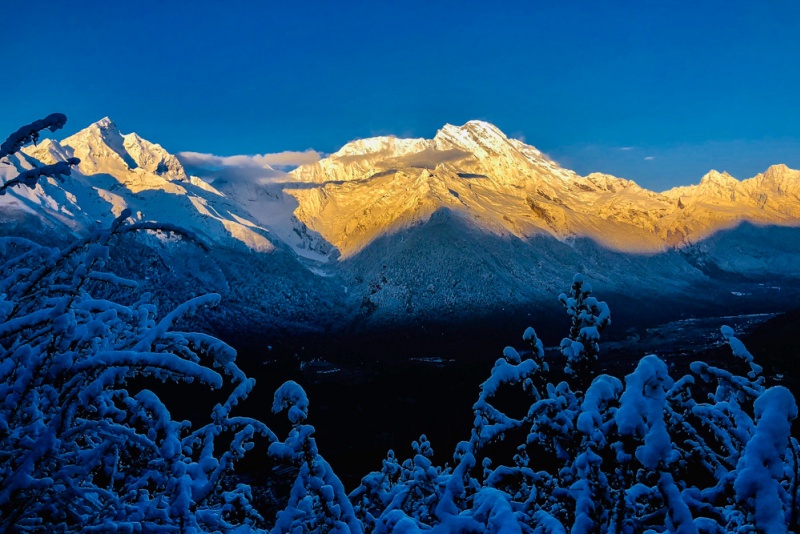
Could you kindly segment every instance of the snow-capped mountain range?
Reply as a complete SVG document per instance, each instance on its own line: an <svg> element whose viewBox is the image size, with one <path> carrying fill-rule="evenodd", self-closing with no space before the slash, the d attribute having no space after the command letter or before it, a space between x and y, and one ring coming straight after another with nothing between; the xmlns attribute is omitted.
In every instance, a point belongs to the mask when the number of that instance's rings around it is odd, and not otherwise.
<svg viewBox="0 0 800 534"><path fill-rule="evenodd" d="M507 137L491 124L472 120L461 127L445 125L432 140L383 137L355 141L318 163L302 166L290 174L299 180L320 185L290 192L299 200L298 217L348 257L358 252L378 236L428 219L435 210L446 208L486 230L501 235L506 232L522 239L545 233L562 240L585 236L608 248L625 252L656 252L698 241L717 231L747 220L759 224L794 225L800 223L800 173L780 164L769 168L765 173L741 182L727 174L711 170L698 185L673 189L659 194L642 188L632 181L597 173L583 177L558 165L532 146Z"/></svg>
<svg viewBox="0 0 800 534"><path fill-rule="evenodd" d="M6 229L15 221L35 219L46 227L79 234L97 224L106 225L126 207L138 218L182 225L225 254L258 255L259 266L280 257L284 280L303 279L311 292L321 292L303 304L326 301L349 316L395 318L520 307L555 295L575 270L605 281L613 291L634 293L643 287L677 294L720 274L740 276L794 276L800 249L793 229L800 225L800 172L779 164L752 178L740 181L727 174L711 171L696 184L659 193L643 189L632 181L597 172L584 177L562 167L532 146L510 138L487 122L471 121L462 126L445 125L432 139L369 138L350 142L332 155L265 182L208 182L187 173L179 158L134 133L124 134L107 117L60 141L48 139L24 149L0 167L0 178L7 181L19 171L77 156L82 161L71 177L44 180L35 189L13 188L0 201ZM226 273L240 280L248 280L246 260L236 273ZM314 309L303 311L313 323Z"/></svg>

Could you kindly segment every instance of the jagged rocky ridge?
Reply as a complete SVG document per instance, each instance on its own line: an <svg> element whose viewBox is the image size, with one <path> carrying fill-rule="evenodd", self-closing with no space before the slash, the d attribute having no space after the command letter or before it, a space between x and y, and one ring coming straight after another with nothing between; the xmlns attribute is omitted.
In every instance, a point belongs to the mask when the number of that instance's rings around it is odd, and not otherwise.
<svg viewBox="0 0 800 534"><path fill-rule="evenodd" d="M315 328L345 323L401 322L432 317L444 320L503 311L510 313L546 301L563 285L564 272L582 271L623 296L670 295L678 300L700 287L738 297L764 298L757 290L729 286L734 283L757 285L770 277L794 278L800 251L800 172L779 164L743 182L712 170L696 185L658 193L645 190L632 181L597 173L583 177L558 165L535 148L508 137L491 124L474 120L460 127L445 125L433 139L372 138L351 142L327 158L265 182L209 183L187 174L179 159L135 134L123 134L106 118L61 141L45 140L0 168L5 181L19 170L79 156L81 163L76 173L61 182L51 179L31 190L17 188L0 200L6 232L35 224L76 234L109 221L127 207L141 219L154 219L187 227L212 246L209 255L156 236L140 246L153 252L171 275L160 275L132 260L129 265L165 285L187 279L185 291L216 290L228 295L226 312L243 325L286 324Z"/></svg>

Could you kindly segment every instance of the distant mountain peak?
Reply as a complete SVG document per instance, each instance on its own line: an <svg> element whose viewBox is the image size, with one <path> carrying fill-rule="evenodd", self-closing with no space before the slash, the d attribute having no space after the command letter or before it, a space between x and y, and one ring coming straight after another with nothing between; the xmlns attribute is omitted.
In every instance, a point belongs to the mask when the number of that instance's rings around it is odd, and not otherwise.
<svg viewBox="0 0 800 534"><path fill-rule="evenodd" d="M133 171L140 169L171 180L186 181L188 177L179 161L158 144L149 142L135 133L122 134L115 123L108 117L104 117L62 141L61 144L72 148L76 156L81 159L81 170L86 174L108 173L113 174L126 170Z"/></svg>
<svg viewBox="0 0 800 534"><path fill-rule="evenodd" d="M482 120L470 120L460 127L459 129L480 133L499 138L507 141L509 138L500 128L493 124Z"/></svg>
<svg viewBox="0 0 800 534"><path fill-rule="evenodd" d="M122 136L116 124L108 117L103 118L90 124L86 127L61 141L61 145L74 146L80 145L85 146L103 144L113 148L117 145L121 145L122 141Z"/></svg>
<svg viewBox="0 0 800 534"><path fill-rule="evenodd" d="M389 157L406 154L410 151L418 150L420 146L425 140L420 138L404 138L393 136L378 136L368 138L360 139L348 142L330 157L367 156L373 155L385 157Z"/></svg>
<svg viewBox="0 0 800 534"><path fill-rule="evenodd" d="M711 169L706 175L704 175L701 181L725 181L736 180L726 171L720 172L715 169Z"/></svg>
<svg viewBox="0 0 800 534"><path fill-rule="evenodd" d="M439 130L434 138L434 143L444 144L449 143L462 147L474 153L479 157L485 155L486 150L493 152L502 152L513 147L508 138L499 128L487 122L478 120L471 120L461 126L447 124Z"/></svg>
<svg viewBox="0 0 800 534"><path fill-rule="evenodd" d="M704 194L731 196L733 198L732 192L741 182L726 172L721 172L713 169L703 176L698 186L698 190Z"/></svg>
<svg viewBox="0 0 800 534"><path fill-rule="evenodd" d="M114 121L107 116L91 124L71 137L77 139L91 137L100 137L107 143L112 144L122 137L122 135Z"/></svg>
<svg viewBox="0 0 800 534"><path fill-rule="evenodd" d="M447 123L443 126L441 130L448 131L459 130L457 131L478 133L485 132L486 134L499 137L503 139L507 139L505 133L493 124L486 121L473 119L475 120L470 120L460 126Z"/></svg>
<svg viewBox="0 0 800 534"><path fill-rule="evenodd" d="M769 177L775 176L792 175L792 174L796 175L798 171L791 169L785 164L776 164L767 168L767 169L763 174Z"/></svg>
<svg viewBox="0 0 800 534"><path fill-rule="evenodd" d="M102 129L107 129L111 128L116 129L116 125L110 117L106 116L89 126L94 125Z"/></svg>

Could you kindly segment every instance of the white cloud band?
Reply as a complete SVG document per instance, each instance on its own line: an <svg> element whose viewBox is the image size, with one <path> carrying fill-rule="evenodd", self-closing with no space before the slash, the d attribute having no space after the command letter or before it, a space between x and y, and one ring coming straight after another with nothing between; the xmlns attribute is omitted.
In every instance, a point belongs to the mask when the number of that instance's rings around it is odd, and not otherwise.
<svg viewBox="0 0 800 534"><path fill-rule="evenodd" d="M271 181L285 176L287 171L300 165L313 163L321 159L321 154L311 149L304 151L286 151L278 153L268 154L221 156L211 154L187 151L176 153L177 157L189 174L195 175L210 182L219 179L227 181L239 181L243 180L260 183Z"/></svg>

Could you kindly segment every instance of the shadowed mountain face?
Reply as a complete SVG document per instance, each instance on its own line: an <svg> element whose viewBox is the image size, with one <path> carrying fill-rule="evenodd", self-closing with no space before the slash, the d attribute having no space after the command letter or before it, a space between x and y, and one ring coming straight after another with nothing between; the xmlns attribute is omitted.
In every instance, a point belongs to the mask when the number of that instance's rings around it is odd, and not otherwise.
<svg viewBox="0 0 800 534"><path fill-rule="evenodd" d="M79 156L82 162L75 173L61 182L50 178L33 189L14 188L1 199L3 233L48 233L48 237L79 234L96 225L106 225L126 207L138 218L186 226L212 247L209 253L161 236L147 236L138 242L136 261L123 262L130 274L170 301L201 291L222 292L225 304L213 320L221 330L293 332L365 331L481 320L487 325L541 319L559 309L556 299L576 271L584 272L602 292L624 303L626 313L639 321L681 315L690 303L694 314L720 305L741 311L790 308L800 254L800 173L779 164L743 182L712 170L697 185L657 193L643 189L631 181L597 173L583 177L558 165L536 149L509 137L490 124L474 120L460 127L445 125L433 139L372 138L351 142L329 157L286 174L265 168L269 179L209 183L187 174L179 159L135 134L124 134L107 118L59 142L47 140L0 166L0 177L7 181L20 170Z"/></svg>

